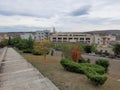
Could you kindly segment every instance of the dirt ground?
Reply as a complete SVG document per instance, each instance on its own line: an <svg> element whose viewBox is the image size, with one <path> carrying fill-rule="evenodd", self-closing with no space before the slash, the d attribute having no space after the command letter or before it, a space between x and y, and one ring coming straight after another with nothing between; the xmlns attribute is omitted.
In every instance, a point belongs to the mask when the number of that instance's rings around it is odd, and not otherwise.
<svg viewBox="0 0 120 90"><path fill-rule="evenodd" d="M85 75L80 74L71 72L64 70L65 69L61 66L60 62L61 58L61 54L60 56L59 52L56 52L54 56L52 56L48 55L45 61L43 57L44 56L36 56L29 54L22 54L25 58L35 66L43 75L47 77L61 90L120 90L120 83L119 78L120 80L120 73L119 75L120 71L119 72L120 68L120 61L114 62L114 60L109 62L111 63L111 65L109 71L110 69L109 73L105 74L108 76L108 80L106 82L103 86L97 86L93 85L91 81L89 80L88 79ZM88 58L88 57L92 60L93 58L93 63L97 57L93 57L85 56L83 57Z"/></svg>

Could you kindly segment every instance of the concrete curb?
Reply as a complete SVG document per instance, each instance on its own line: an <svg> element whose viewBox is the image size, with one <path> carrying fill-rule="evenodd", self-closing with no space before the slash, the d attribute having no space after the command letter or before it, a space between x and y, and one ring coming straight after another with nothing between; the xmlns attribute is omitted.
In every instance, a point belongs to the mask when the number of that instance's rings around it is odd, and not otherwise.
<svg viewBox="0 0 120 90"><path fill-rule="evenodd" d="M3 51L1 56L0 57L0 67L2 63L2 62L4 59L5 55L7 51L7 47L5 47Z"/></svg>
<svg viewBox="0 0 120 90"><path fill-rule="evenodd" d="M48 78L43 76L35 67L33 67L31 63L27 62L27 60L23 57L16 51L12 48L11 48L6 49L5 47L3 54L2 52L1 66L3 69L1 74L0 75L1 80L0 83L0 90L19 90L17 89L22 90L59 90L58 87L56 87L54 83L51 82ZM19 61L23 61L23 62L19 62ZM25 64L21 64L24 62ZM6 55L7 53L7 57ZM4 60L5 58L5 62ZM3 63L3 67L2 65Z"/></svg>

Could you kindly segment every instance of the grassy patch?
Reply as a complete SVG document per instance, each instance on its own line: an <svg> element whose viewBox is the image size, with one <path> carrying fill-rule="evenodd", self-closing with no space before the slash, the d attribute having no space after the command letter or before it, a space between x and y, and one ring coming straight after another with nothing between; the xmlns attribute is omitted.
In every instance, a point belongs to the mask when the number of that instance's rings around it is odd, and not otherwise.
<svg viewBox="0 0 120 90"><path fill-rule="evenodd" d="M45 61L43 56L37 56L29 54L24 54L26 53L22 54L27 60L29 62L33 64L44 76L49 78L60 90L119 90L120 86L120 82L118 82L113 78L116 76L112 75L106 75L108 76L108 80L107 81L103 86L99 87L97 87L92 84L88 80L83 74L81 74L65 71L63 67L60 65L61 57L57 55L51 56L47 56L46 61Z"/></svg>

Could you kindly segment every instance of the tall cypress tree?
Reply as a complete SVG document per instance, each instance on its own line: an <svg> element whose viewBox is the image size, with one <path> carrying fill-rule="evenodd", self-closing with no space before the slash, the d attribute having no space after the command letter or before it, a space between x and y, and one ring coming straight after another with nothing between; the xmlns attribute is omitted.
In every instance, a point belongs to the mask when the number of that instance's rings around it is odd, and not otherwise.
<svg viewBox="0 0 120 90"><path fill-rule="evenodd" d="M27 44L28 44L28 48L31 49L33 49L34 40L33 40L31 35L30 34Z"/></svg>

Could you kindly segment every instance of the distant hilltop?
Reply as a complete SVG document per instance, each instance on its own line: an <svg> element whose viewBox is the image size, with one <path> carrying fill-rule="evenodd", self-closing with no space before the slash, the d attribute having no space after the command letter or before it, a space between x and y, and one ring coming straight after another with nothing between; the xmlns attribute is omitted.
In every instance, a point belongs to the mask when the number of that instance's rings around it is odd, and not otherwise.
<svg viewBox="0 0 120 90"><path fill-rule="evenodd" d="M116 36L116 39L119 40L120 40L120 30L101 30L97 31L93 31L85 32L83 33L92 34L98 34L103 36L106 35L111 35Z"/></svg>

